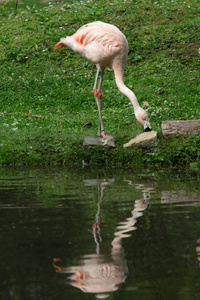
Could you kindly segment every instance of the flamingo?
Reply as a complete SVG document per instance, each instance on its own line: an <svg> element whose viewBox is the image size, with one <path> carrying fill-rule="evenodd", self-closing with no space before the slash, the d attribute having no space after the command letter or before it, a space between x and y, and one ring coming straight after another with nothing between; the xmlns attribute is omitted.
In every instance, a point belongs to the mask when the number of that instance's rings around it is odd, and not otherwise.
<svg viewBox="0 0 200 300"><path fill-rule="evenodd" d="M101 95L102 97L101 88L105 67L109 67L114 71L115 79L118 89L126 96L130 99L134 109L135 117L144 128L145 131L150 131L151 129L147 113L141 108L135 95L124 83L124 74L128 53L128 43L125 36L116 26L100 21L94 21L96 22L89 23L79 28L77 32L72 35L65 38L61 38L59 42L54 47L54 51L59 48L63 47L67 47L78 53L84 58L95 64L97 69L93 90L93 94L96 100L99 116L98 136L101 136L105 138L111 138L113 137L105 134L103 125L101 109Z"/></svg>

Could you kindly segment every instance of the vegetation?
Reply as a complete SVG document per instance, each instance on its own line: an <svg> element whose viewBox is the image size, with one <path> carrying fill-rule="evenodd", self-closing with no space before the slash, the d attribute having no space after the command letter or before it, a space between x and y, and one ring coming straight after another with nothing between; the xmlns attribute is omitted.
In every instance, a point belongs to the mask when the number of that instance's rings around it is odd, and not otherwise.
<svg viewBox="0 0 200 300"><path fill-rule="evenodd" d="M136 0L116 0L112 1L92 0L77 3L53 2L43 3L27 0L17 3L13 1L0 3L0 41L1 46L0 59L1 76L0 111L1 136L0 143L0 165L38 165L42 164L81 165L83 161L90 165L130 166L134 165L191 167L195 169L200 166L200 136L174 138L166 140L161 134L161 121L172 119L199 119L200 77L200 57L198 52L200 31L200 0L183 1L179 0L144 1ZM53 52L53 47L61 37L73 34L82 25L96 20L112 23L119 27L126 36L129 43L129 55L125 75L125 82L135 93L139 101L148 113L153 129L159 132L158 146L149 152L139 149L124 149L123 144L141 132L142 128L136 122L131 104L128 99L119 92L114 81L113 72L107 68L103 85L102 109L105 127L108 134L114 135L117 147L113 149L103 149L99 147L90 147L84 148L82 144L85 136L97 134L98 114L92 91L93 83L96 70L94 66L73 52L63 48ZM91 121L92 126L81 126Z"/></svg>

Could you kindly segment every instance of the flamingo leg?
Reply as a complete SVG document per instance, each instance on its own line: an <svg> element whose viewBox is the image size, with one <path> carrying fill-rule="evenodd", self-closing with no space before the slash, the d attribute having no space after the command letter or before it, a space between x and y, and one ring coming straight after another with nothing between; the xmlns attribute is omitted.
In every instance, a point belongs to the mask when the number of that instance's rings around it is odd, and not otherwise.
<svg viewBox="0 0 200 300"><path fill-rule="evenodd" d="M93 93L96 100L99 116L98 134L98 136L101 136L107 138L111 138L113 137L105 134L103 125L101 109L101 95L102 97L101 91L101 87L103 80L104 73L104 69L102 69L97 64L97 71L95 79L95 81L93 89ZM101 69L101 73L98 87L97 89L98 76L99 78L100 69Z"/></svg>
<svg viewBox="0 0 200 300"><path fill-rule="evenodd" d="M101 95L102 97L101 91L101 87L103 79L104 71L102 68L101 73L99 83L97 91L97 105L99 113L99 122L98 135L102 135L102 132L104 132L103 122L102 119L101 104Z"/></svg>
<svg viewBox="0 0 200 300"><path fill-rule="evenodd" d="M101 94L100 90L103 78L103 70L101 71L101 75L98 87L98 90L97 87L98 79L100 71L100 67L98 65L97 67L97 71L95 79L94 87L93 88L93 92L97 105L99 116L98 134L98 136L101 136L101 133L103 129L103 125L101 109Z"/></svg>

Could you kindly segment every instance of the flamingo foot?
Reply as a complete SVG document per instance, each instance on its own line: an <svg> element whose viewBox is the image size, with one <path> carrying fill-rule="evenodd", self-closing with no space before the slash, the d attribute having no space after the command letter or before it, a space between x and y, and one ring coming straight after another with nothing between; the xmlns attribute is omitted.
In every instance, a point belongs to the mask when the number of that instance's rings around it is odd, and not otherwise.
<svg viewBox="0 0 200 300"><path fill-rule="evenodd" d="M101 136L104 138L107 138L110 139L114 137L110 135L106 135L103 129L101 132Z"/></svg>

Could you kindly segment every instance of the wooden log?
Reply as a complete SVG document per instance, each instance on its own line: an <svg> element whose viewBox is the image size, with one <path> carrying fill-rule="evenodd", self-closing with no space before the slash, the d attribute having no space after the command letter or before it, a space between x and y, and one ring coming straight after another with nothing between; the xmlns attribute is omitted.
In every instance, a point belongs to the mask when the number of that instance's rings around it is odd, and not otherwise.
<svg viewBox="0 0 200 300"><path fill-rule="evenodd" d="M115 147L115 145L114 138L107 138L92 136L88 136L84 139L83 146L102 146L111 147Z"/></svg>
<svg viewBox="0 0 200 300"><path fill-rule="evenodd" d="M200 135L200 120L180 120L176 121L173 120L169 121L163 121L161 125L163 135L166 137L176 136L180 134L181 135Z"/></svg>
<svg viewBox="0 0 200 300"><path fill-rule="evenodd" d="M125 148L126 148L134 146L139 146L143 148L152 148L156 146L157 144L157 132L155 131L150 131L148 132L144 132L138 135L133 139L131 139L131 140L122 146Z"/></svg>

